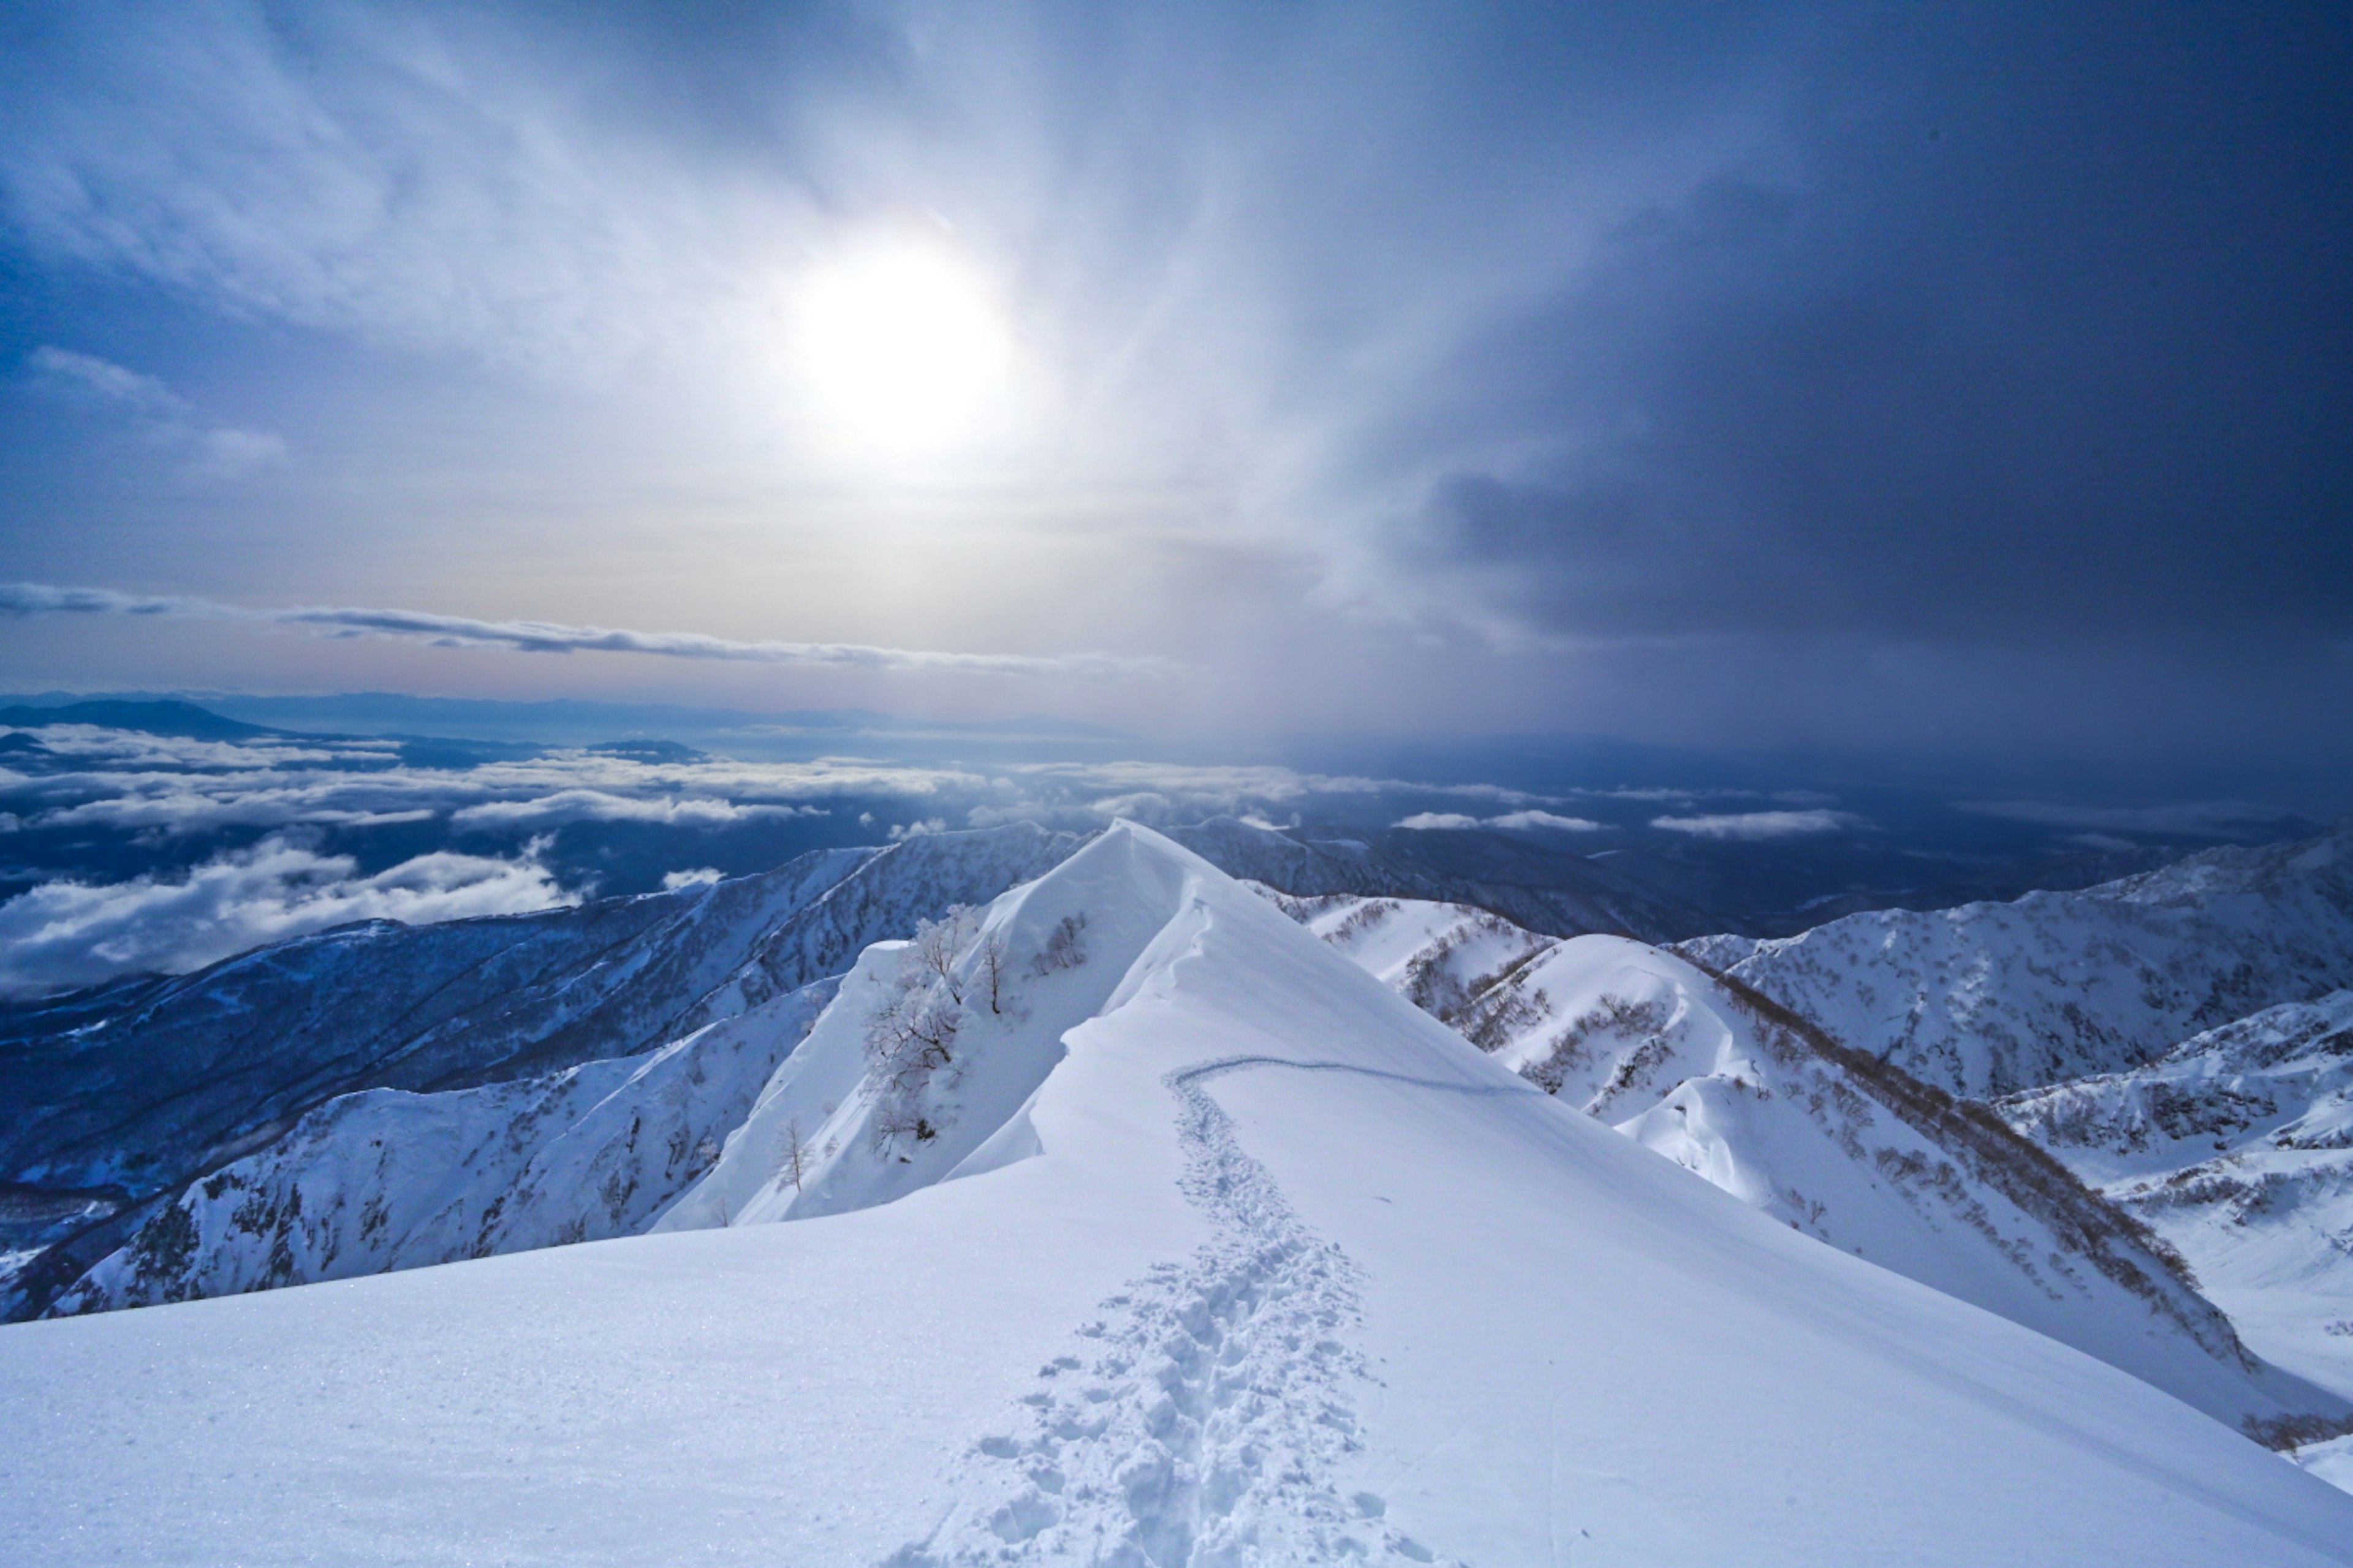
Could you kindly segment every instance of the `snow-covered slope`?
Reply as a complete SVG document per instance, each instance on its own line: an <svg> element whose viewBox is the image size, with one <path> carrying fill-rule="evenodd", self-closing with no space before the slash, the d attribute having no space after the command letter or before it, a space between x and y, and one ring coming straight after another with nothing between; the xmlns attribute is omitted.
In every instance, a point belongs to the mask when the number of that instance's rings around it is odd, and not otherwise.
<svg viewBox="0 0 2353 1568"><path fill-rule="evenodd" d="M1887 910L1850 916L1798 936L1768 941L1715 936L1681 943L1674 950L1736 977L1816 1022L1839 1039L1954 1093L1985 1099L2144 1065L2190 1035L2284 1003L2309 1001L2353 983L2353 830L2299 844L2210 850L2160 869L2076 893L2034 893L2010 903L1978 903L1934 912Z"/></svg>
<svg viewBox="0 0 2353 1568"><path fill-rule="evenodd" d="M822 981L641 1056L594 1061L546 1078L429 1094L379 1089L340 1097L305 1117L284 1140L192 1184L58 1298L49 1311L59 1316L275 1288L634 1234L715 1161L722 1139L743 1121L760 1085L800 1039L835 987Z"/></svg>
<svg viewBox="0 0 2353 1568"><path fill-rule="evenodd" d="M1269 895L1297 921L1534 1083L1792 1227L2102 1357L2227 1421L2276 1440L2328 1430L2353 1412L2353 1404L2257 1362L2158 1237L2084 1191L2044 1154L1983 1114L1828 1040L1768 1001L1727 986L1666 952L1604 935L1546 943L1481 912L1395 900L1299 900Z"/></svg>
<svg viewBox="0 0 2353 1568"><path fill-rule="evenodd" d="M216 1243L248 1252L252 1226L300 1190L332 1191L354 1215L461 1202L475 1217L511 1196L499 1182L521 1169L546 1121L630 1068L613 1067L840 972L868 942L910 933L920 918L988 898L1060 861L1081 840L1023 825L921 837L889 848L818 851L762 877L545 913L410 928L380 921L268 947L139 995L135 1008L88 1020L79 1003L60 1007L62 1027L43 1033L37 1011L16 1018L16 1037L0 1044L0 1100L26 1110L0 1131L0 1173L21 1199L0 1220L8 1317L37 1312L152 1221L145 1253L174 1263L149 1276L164 1293L213 1281L313 1278L307 1270L205 1255ZM217 1225L188 1226L158 1205L248 1155L235 1182L251 1184ZM396 1114L418 1154L384 1175L424 1183L417 1191L372 1190L374 1117ZM398 1089L354 1121L339 1110L295 1132L302 1116L344 1094ZM321 1228L313 1254L351 1267L372 1249L353 1247ZM448 1173L434 1175L426 1148L478 1152ZM712 1105L734 1105L773 1064L761 1060ZM444 1249L385 1236L386 1256L425 1258ZM691 1147L733 1125L723 1120L695 1129ZM209 1202L191 1196L177 1205L191 1218ZM84 1303L116 1298L121 1268L109 1286ZM537 1083L579 1066L585 1079ZM501 1093L449 1096L503 1084Z"/></svg>
<svg viewBox="0 0 2353 1568"><path fill-rule="evenodd" d="M754 1126L804 1090L786 1077L802 1054L834 1052L887 1063L845 1021L920 993L965 1014L952 1084L936 1074L909 1089L867 1076L836 1107L840 1149L789 1198L775 1142L739 1136L706 1183L818 1217L627 1239L132 1313L0 1329L0 1559L77 1563L2266 1563L2353 1562L2353 1502L2169 1397L2056 1342L1821 1245L1692 1179L1468 1047L1277 911L1165 839L1124 826L992 908L955 952L949 974L902 987L892 968L921 945L872 956L788 1060ZM1001 937L1018 981L980 1023L988 936ZM882 1130L935 1110L947 1119L933 1137ZM1082 959L1054 935L1083 915Z"/></svg>
<svg viewBox="0 0 2353 1568"><path fill-rule="evenodd" d="M2145 1068L2084 1079L1996 1102L2002 1115L2164 1237L2193 1263L2209 1293L2232 1314L2261 1353L2327 1386L2353 1394L2353 989L2312 1003L2282 1005L2191 1037Z"/></svg>
<svg viewBox="0 0 2353 1568"><path fill-rule="evenodd" d="M1475 998L1535 953L1551 946L1552 940L1521 928L1486 910L1465 905L1388 898L1370 899L1343 895L1300 899L1261 885L1256 889L1303 925L1440 1022L1453 1022Z"/></svg>

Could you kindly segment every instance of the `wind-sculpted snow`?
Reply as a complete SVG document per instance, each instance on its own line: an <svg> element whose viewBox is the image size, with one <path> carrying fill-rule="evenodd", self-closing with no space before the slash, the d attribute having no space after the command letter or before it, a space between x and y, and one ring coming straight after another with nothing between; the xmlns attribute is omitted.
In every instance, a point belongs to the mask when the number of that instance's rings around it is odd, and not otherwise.
<svg viewBox="0 0 2353 1568"><path fill-rule="evenodd" d="M2178 1247L2263 1353L2326 1385L2353 1394L2353 989L2310 1003L2282 1005L2191 1037L2144 1068L2091 1077L1997 1101L2001 1115Z"/></svg>
<svg viewBox="0 0 2353 1568"><path fill-rule="evenodd" d="M837 1001L763 1091L750 1117L729 1139L716 1168L660 1222L664 1229L760 1222L864 1208L942 1180L968 1163L982 1168L1020 1145L1020 1109L1064 1055L1063 1034L1097 1013L1162 925L1150 904L1119 895L1134 868L1112 851L1129 842L1123 837L1064 863L1055 877L1008 892L983 915L976 911L919 929L916 942L870 946L841 984Z"/></svg>
<svg viewBox="0 0 2353 1568"><path fill-rule="evenodd" d="M213 1300L0 1329L2 1560L47 1563L373 1561L858 1564L934 1560L1211 1568L1366 1562L1738 1563L2320 1563L2353 1561L2353 1501L2114 1367L1794 1233L1537 1091L1197 858L1145 830L1120 825L1036 882L859 965L888 984L841 994L773 1081L765 1113L809 1087L786 1075L829 1032L860 1067L862 1117L834 1169L795 1181L774 1140L733 1139L710 1178L797 1223L724 1225ZM898 1024L948 1039L949 1058L909 1082ZM1016 964L988 1007L991 936Z"/></svg>
<svg viewBox="0 0 2353 1568"><path fill-rule="evenodd" d="M1549 944L1480 912L1394 900L1273 899L1296 920L1535 1085L1798 1230L2098 1355L2229 1422L2281 1443L2353 1417L2353 1403L2258 1362L2161 1240L2080 1186L2058 1165L1992 1119L1833 1041L1768 1001L1726 986L1667 952L1621 939L1591 935Z"/></svg>
<svg viewBox="0 0 2353 1568"><path fill-rule="evenodd" d="M2077 893L2032 893L2010 904L1978 903L1935 912L1888 910L1852 915L1794 937L1765 941L1720 936L1683 942L1676 950L1734 976L1816 1022L1841 1040L1954 1093L1981 1099L2031 1090L2089 1074L2127 1070L2150 1061L2189 1036L2283 1003L2308 1001L2353 983L2353 833L2298 844L2207 851L2169 867Z"/></svg>

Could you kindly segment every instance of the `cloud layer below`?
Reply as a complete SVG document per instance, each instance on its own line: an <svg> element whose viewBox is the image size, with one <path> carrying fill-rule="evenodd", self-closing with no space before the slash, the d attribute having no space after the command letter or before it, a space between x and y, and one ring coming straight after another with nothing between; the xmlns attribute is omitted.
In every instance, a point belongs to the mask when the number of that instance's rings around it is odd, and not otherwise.
<svg viewBox="0 0 2353 1568"><path fill-rule="evenodd" d="M1662 816L1651 820L1651 827L1694 837L1722 840L1763 841L1836 833L1864 826L1861 819L1849 813L1825 809L1809 809L1684 816Z"/></svg>
<svg viewBox="0 0 2353 1568"><path fill-rule="evenodd" d="M181 878L147 878L97 887L69 880L48 882L0 905L0 993L54 990L100 983L131 972L189 972L256 946L364 919L421 923L473 916L513 913L578 902L536 861L438 852L419 856L372 876L361 876L349 857L325 856L275 836L244 850L218 857Z"/></svg>

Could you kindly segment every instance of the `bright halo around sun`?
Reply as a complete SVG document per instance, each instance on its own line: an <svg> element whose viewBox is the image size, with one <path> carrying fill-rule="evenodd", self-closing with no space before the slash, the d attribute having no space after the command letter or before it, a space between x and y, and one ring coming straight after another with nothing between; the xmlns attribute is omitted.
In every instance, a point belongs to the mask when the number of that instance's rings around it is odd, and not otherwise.
<svg viewBox="0 0 2353 1568"><path fill-rule="evenodd" d="M986 435L1009 394L1015 343L1002 310L975 269L944 248L907 244L843 258L807 274L797 290L794 316L796 355L815 420L829 444L847 456L908 459L941 456L968 447Z"/></svg>

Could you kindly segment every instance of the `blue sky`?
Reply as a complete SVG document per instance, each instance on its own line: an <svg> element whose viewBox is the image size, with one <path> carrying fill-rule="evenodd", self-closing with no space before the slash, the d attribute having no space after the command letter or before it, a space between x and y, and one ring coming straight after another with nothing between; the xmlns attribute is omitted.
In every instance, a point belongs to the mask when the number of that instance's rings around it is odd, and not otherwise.
<svg viewBox="0 0 2353 1568"><path fill-rule="evenodd" d="M94 593L7 598L0 657L15 688L355 689L1082 717L1150 734L1592 732L1675 742L2344 760L2353 701L2353 316L2343 258L2353 231L2352 21L2336 7L509 5L12 5L0 36L0 579Z"/></svg>

